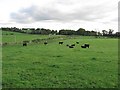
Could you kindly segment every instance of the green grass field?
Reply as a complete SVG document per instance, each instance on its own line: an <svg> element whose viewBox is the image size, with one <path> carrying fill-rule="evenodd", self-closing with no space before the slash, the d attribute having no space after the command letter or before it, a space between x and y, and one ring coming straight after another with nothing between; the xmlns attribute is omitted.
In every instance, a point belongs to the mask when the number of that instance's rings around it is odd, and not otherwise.
<svg viewBox="0 0 120 90"><path fill-rule="evenodd" d="M77 36L76 38L67 39L65 40L61 40L65 43L62 45L57 44L60 40L61 39L53 40L54 41L48 43L48 45L40 44L30 44L29 43L27 47L23 47L21 44L11 45L7 45L2 47L2 75L3 83L2 81L3 88L113 88L117 87L118 83L118 40L116 39L105 38L107 39L100 38L88 37ZM42 36L38 35L36 36L34 35L16 34L18 42L20 39L21 41L27 38L30 40L34 38L45 38L49 36ZM12 35L7 35L7 36L3 34L3 39L2 37L3 42L12 42L13 38L7 38L11 36ZM72 44L76 42L77 41L81 42L79 43L81 44L76 44L75 48L69 48L65 45L68 44ZM81 48L81 45L85 43L89 43L90 44L90 48Z"/></svg>
<svg viewBox="0 0 120 90"><path fill-rule="evenodd" d="M3 42L12 43L17 42L21 42L25 40L31 40L38 39L49 38L49 37L49 35L40 35L26 34L14 32L4 31L2 31L2 42L5 43ZM53 35L51 36L50 37L55 37L57 36ZM11 35L12 34L14 35ZM58 34L58 36L59 36L59 35Z"/></svg>

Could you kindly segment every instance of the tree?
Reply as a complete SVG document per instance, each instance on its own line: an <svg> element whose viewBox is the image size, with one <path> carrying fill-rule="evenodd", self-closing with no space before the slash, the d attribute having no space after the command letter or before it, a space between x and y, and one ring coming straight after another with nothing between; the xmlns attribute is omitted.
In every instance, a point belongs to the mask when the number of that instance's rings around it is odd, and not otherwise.
<svg viewBox="0 0 120 90"><path fill-rule="evenodd" d="M90 33L90 31L85 31L84 35L86 36L90 36L91 31Z"/></svg>
<svg viewBox="0 0 120 90"><path fill-rule="evenodd" d="M81 28L80 28L76 31L77 33L77 35L84 35L85 33L85 29Z"/></svg>
<svg viewBox="0 0 120 90"><path fill-rule="evenodd" d="M120 32L117 32L116 31L115 36L120 38Z"/></svg>
<svg viewBox="0 0 120 90"><path fill-rule="evenodd" d="M106 30L102 30L103 36L106 36L108 33Z"/></svg>
<svg viewBox="0 0 120 90"><path fill-rule="evenodd" d="M99 31L98 34L97 32L98 36L102 36L102 35Z"/></svg>
<svg viewBox="0 0 120 90"><path fill-rule="evenodd" d="M59 31L59 34L62 35L75 35L75 31L73 30L69 30L65 29L67 30L63 29Z"/></svg>
<svg viewBox="0 0 120 90"><path fill-rule="evenodd" d="M56 33L57 35L57 30L54 31L53 29L51 32L51 34L55 35Z"/></svg>
<svg viewBox="0 0 120 90"><path fill-rule="evenodd" d="M96 36L97 34L97 32L95 31L91 31L90 34L92 36Z"/></svg>
<svg viewBox="0 0 120 90"><path fill-rule="evenodd" d="M112 35L114 30L110 29L109 30L109 35L111 36Z"/></svg>

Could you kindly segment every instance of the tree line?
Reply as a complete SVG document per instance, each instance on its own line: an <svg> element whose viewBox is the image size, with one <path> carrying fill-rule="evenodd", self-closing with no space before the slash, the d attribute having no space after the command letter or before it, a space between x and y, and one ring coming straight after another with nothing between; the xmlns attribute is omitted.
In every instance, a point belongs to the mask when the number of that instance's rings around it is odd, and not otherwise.
<svg viewBox="0 0 120 90"><path fill-rule="evenodd" d="M92 31L85 30L84 28L80 28L77 30L64 29L58 30L60 31L54 30L53 30L42 28L36 28L38 29L32 28L22 28L22 29L14 27L8 28L10 27L2 27L1 30L6 31L18 32L22 33L33 34L48 35L50 34L55 35L75 35L90 36L100 36L115 37L120 37L120 32L117 32L113 34L113 31L115 30L109 29L109 31L105 30L102 30L102 33L95 31L92 30Z"/></svg>

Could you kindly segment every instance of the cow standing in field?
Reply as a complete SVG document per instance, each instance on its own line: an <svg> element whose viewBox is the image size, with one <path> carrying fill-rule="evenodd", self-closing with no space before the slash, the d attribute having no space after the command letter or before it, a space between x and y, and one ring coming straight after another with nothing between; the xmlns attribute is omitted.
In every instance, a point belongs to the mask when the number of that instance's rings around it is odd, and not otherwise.
<svg viewBox="0 0 120 90"><path fill-rule="evenodd" d="M89 44L85 44L80 47L82 48L89 48Z"/></svg>
<svg viewBox="0 0 120 90"><path fill-rule="evenodd" d="M81 46L81 48L86 48L86 46Z"/></svg>
<svg viewBox="0 0 120 90"><path fill-rule="evenodd" d="M84 44L85 47L89 48L89 44Z"/></svg>
<svg viewBox="0 0 120 90"><path fill-rule="evenodd" d="M68 44L65 46L70 46Z"/></svg>
<svg viewBox="0 0 120 90"><path fill-rule="evenodd" d="M63 44L62 40L61 42L60 40L59 44Z"/></svg>
<svg viewBox="0 0 120 90"><path fill-rule="evenodd" d="M45 45L49 44L46 42L48 41L44 42L44 46Z"/></svg>
<svg viewBox="0 0 120 90"><path fill-rule="evenodd" d="M79 44L79 42L76 42L76 44Z"/></svg>
<svg viewBox="0 0 120 90"><path fill-rule="evenodd" d="M23 46L27 46L27 42L26 44L24 41Z"/></svg>
<svg viewBox="0 0 120 90"><path fill-rule="evenodd" d="M75 44L70 45L73 46L75 46Z"/></svg>
<svg viewBox="0 0 120 90"><path fill-rule="evenodd" d="M74 48L74 46L69 46L69 48Z"/></svg>
<svg viewBox="0 0 120 90"><path fill-rule="evenodd" d="M23 41L23 46L27 46L27 43L31 42L29 41Z"/></svg>

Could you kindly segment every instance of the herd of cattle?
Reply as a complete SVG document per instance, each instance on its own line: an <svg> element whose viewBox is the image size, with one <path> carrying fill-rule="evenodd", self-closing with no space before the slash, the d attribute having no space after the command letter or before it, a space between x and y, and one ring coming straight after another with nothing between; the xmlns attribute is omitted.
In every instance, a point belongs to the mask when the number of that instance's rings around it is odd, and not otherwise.
<svg viewBox="0 0 120 90"><path fill-rule="evenodd" d="M71 45L67 44L66 46L70 48L74 48L77 43L78 45L79 43L80 42L76 42L76 44L72 44ZM80 47L82 48L89 48L90 45L89 44L85 44ZM23 42L23 46L27 46L27 42ZM59 45L61 45L65 42L61 41L60 40ZM46 41L45 40L44 45L47 45L49 43Z"/></svg>

